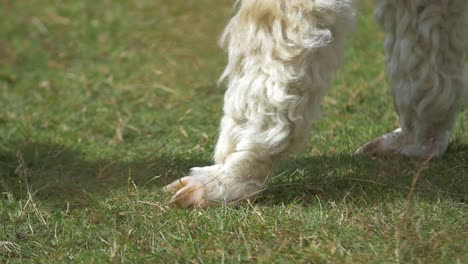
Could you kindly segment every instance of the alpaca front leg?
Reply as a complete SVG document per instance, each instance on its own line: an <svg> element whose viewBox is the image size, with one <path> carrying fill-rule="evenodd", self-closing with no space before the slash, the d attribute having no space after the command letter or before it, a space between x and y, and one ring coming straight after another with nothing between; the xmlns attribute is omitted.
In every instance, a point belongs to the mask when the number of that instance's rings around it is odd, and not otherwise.
<svg viewBox="0 0 468 264"><path fill-rule="evenodd" d="M392 0L381 0L378 4L376 11L376 17L387 34L385 42L386 62L395 107L399 116L401 128L369 142L358 149L357 153L380 154L398 154L421 159L425 159L440 156L446 151L449 141L450 132L454 124L457 113L467 88L466 84L463 79L463 60L467 49L468 37L468 20L466 16L468 12L468 1L464 0L443 1L437 0L414 1Z"/></svg>
<svg viewBox="0 0 468 264"><path fill-rule="evenodd" d="M222 203L229 203L245 199L254 198L255 194L263 187L266 180L271 173L275 163L292 145L294 138L294 130L300 130L306 128L298 126L286 117L287 113L272 112L272 114L283 116L284 120L271 119L266 116L259 115L252 120L246 121L237 120L226 114L221 123L221 131L215 153L215 165L191 169L190 175L174 182L167 186L167 190L175 193L171 201L175 205L182 207L191 207L195 206L206 207ZM227 98L225 102L225 108L237 103L247 104L253 107L260 108L271 107L271 105L261 105L254 101L240 102L234 98ZM263 89L268 87L257 87Z"/></svg>
<svg viewBox="0 0 468 264"><path fill-rule="evenodd" d="M222 78L227 80L228 88L225 94L224 107L224 116L221 122L220 134L214 155L215 165L201 168L193 168L188 176L169 184L166 189L174 194L171 201L176 206L190 207L197 206L206 207L222 203L233 202L255 196L264 185L279 159L305 145L311 121L319 110L319 102L330 82L331 75L342 62L344 37L351 28L353 18L349 1L341 0L316 1L306 0L251 0L239 2L238 13L231 19L222 38L222 44L228 49L229 61Z"/></svg>

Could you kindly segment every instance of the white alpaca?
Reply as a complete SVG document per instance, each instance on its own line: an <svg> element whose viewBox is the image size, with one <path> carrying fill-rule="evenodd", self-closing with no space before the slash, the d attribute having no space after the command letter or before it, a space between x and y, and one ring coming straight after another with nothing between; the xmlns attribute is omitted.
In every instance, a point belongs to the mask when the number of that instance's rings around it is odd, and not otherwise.
<svg viewBox="0 0 468 264"><path fill-rule="evenodd" d="M169 192L176 192L171 201L178 206L196 206L207 207L223 202L232 202L253 196L261 189L279 159L305 145L311 122L319 113L320 101L329 85L333 74L342 62L345 38L353 29L353 13L350 0L238 0L238 13L231 19L221 39L221 44L228 49L229 62L221 78L229 83L224 102L224 116L221 121L220 133L214 156L215 165L192 169L190 175L174 182L166 187ZM393 153L418 158L427 158L442 155L447 148L449 137L462 96L466 89L463 82L463 57L467 49L468 27L467 16L468 0L380 0L376 10L376 17L387 34L385 45L388 72L396 109L399 115L401 128L365 144L356 152L375 154Z"/></svg>

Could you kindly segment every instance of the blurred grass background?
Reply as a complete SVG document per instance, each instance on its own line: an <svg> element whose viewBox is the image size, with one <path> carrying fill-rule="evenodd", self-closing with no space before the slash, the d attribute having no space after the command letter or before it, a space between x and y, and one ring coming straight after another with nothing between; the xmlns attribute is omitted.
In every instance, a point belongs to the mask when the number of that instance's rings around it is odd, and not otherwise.
<svg viewBox="0 0 468 264"><path fill-rule="evenodd" d="M447 154L424 168L413 197L407 199L409 186L420 163L405 159L373 159L351 156L360 144L397 127L397 117L393 109L384 72L383 35L371 19L372 1L362 1L358 8L358 26L347 47L345 67L337 74L334 84L323 103L324 118L314 126L307 151L285 161L258 202L237 207L190 211L168 208L168 196L160 190L169 181L184 175L190 167L210 164L221 112L224 89L215 84L226 62L225 55L217 46L217 39L233 12L233 1L196 0L178 1L149 0L89 1L30 0L26 1L0 0L0 262L286 262L385 262L462 263L467 261L467 197L468 109L465 104L460 113Z"/></svg>

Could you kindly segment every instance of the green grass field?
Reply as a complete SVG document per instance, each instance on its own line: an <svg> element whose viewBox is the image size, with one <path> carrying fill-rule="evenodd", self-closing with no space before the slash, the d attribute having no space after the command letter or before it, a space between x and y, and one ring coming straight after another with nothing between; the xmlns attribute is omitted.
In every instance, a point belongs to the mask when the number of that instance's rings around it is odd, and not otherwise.
<svg viewBox="0 0 468 264"><path fill-rule="evenodd" d="M309 146L304 153L284 161L256 203L202 210L175 209L168 206L170 196L161 190L164 185L186 173L191 166L209 165L220 119L224 88L215 84L226 62L225 54L217 47L217 39L233 11L233 1L223 0L119 0L79 1L33 0L25 1L1 0L0 8L0 263L108 263L247 263L468 263L468 210L465 202L468 194L468 108L466 103L460 112L447 154L442 158L431 162L422 170L413 195L408 195L412 180L421 164L404 158L373 159L351 155L359 144L397 127L397 117L393 109L384 72L383 35L371 19L372 1L363 1L359 8L357 32L351 37L347 50L345 67L338 73L332 88L323 103L324 116L312 129Z"/></svg>

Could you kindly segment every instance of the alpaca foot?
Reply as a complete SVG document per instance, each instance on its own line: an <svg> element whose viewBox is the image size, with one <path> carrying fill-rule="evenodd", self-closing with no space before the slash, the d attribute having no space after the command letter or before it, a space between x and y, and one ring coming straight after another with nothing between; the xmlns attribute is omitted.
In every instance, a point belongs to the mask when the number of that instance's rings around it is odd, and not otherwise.
<svg viewBox="0 0 468 264"><path fill-rule="evenodd" d="M392 132L385 134L366 143L361 146L356 150L356 154L363 154L373 156L381 155L396 154L400 153L406 142L408 141L406 136L401 129L397 129Z"/></svg>
<svg viewBox="0 0 468 264"><path fill-rule="evenodd" d="M205 208L215 206L224 203L234 203L244 199L253 197L262 186L253 181L242 181L242 178L223 172L220 165L211 166L191 169L190 175L175 181L165 187L165 190L174 194L170 202L173 206L182 207L188 207L192 208L197 207Z"/></svg>
<svg viewBox="0 0 468 264"><path fill-rule="evenodd" d="M417 159L429 159L441 156L447 149L449 139L448 133L440 138L428 140L425 144L417 144L413 143L410 136L406 134L399 128L393 131L368 142L363 145L356 150L356 154L363 154L372 156L395 155L401 155Z"/></svg>

